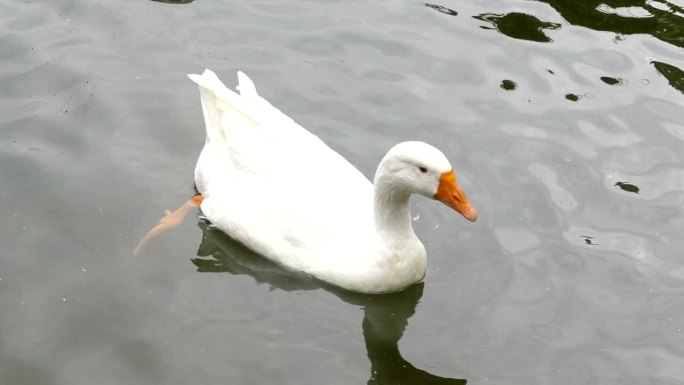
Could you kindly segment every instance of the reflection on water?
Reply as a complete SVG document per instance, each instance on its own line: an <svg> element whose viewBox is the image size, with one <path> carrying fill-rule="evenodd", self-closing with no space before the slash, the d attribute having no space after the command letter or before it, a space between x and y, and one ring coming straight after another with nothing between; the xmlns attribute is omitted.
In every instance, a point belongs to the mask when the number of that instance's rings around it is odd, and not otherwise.
<svg viewBox="0 0 684 385"><path fill-rule="evenodd" d="M556 29L561 28L559 24L541 21L534 16L523 13L515 12L503 14L504 15L491 13L478 15L473 17L479 20L485 21L493 25L493 27L482 26L483 29L495 29L503 34L513 38L538 42L553 42L544 32L544 29Z"/></svg>
<svg viewBox="0 0 684 385"><path fill-rule="evenodd" d="M671 3L651 1L647 2L614 0L613 1L595 0L576 1L572 0L537 0L548 4L558 11L569 23L599 31L610 31L621 34L649 34L668 43L684 48L684 13L681 7Z"/></svg>
<svg viewBox="0 0 684 385"><path fill-rule="evenodd" d="M287 291L312 290L322 288L335 295L345 302L363 308L364 316L362 327L368 357L371 363L371 372L368 384L408 385L427 384L462 385L468 382L464 379L454 379L437 376L415 367L404 359L399 350L398 345L410 318L414 313L423 291L423 282L412 286L400 292L376 295L369 295L350 292L324 283L302 273L287 271L270 261L254 253L218 230L212 229L207 221L199 221L198 226L202 229L203 237L197 253L201 257L211 256L213 258L196 258L192 260L200 272L225 272L236 275L249 275L258 283L266 283L275 288Z"/></svg>
<svg viewBox="0 0 684 385"><path fill-rule="evenodd" d="M505 79L505 81L504 79L500 85L500 89L501 88L508 91L515 90L517 86L517 85L514 81Z"/></svg>
<svg viewBox="0 0 684 385"><path fill-rule="evenodd" d="M635 260L644 260L653 255L653 251L644 238L639 235L625 232L603 231L597 229L585 227L569 228L563 235L567 241L575 244L579 246L591 246L596 250L604 252L611 252L633 258ZM591 236L586 234L592 234Z"/></svg>
<svg viewBox="0 0 684 385"><path fill-rule="evenodd" d="M615 186L621 187L620 188L625 191L630 192L637 194L639 193L639 189L636 185L625 182L617 182L616 181Z"/></svg>
<svg viewBox="0 0 684 385"><path fill-rule="evenodd" d="M676 66L656 61L651 62L660 74L661 74L666 78L671 86L676 89L683 93L684 93L684 71L677 67ZM684 24L684 20L682 20L683 25Z"/></svg>
<svg viewBox="0 0 684 385"><path fill-rule="evenodd" d="M151 1L164 3L177 4L188 4L194 1L195 0L151 0Z"/></svg>
<svg viewBox="0 0 684 385"><path fill-rule="evenodd" d="M454 16L458 15L458 12L446 7L439 5L427 3L425 3L425 6L436 10L442 13L443 13Z"/></svg>
<svg viewBox="0 0 684 385"><path fill-rule="evenodd" d="M604 76L600 78L600 80L609 85L618 85L623 84L623 83L622 79L605 76Z"/></svg>
<svg viewBox="0 0 684 385"><path fill-rule="evenodd" d="M597 245L594 240L594 237L590 236L583 235L580 237L584 240L585 244L590 245Z"/></svg>
<svg viewBox="0 0 684 385"><path fill-rule="evenodd" d="M565 95L565 97L567 100L574 101L574 102L578 101L581 97L580 95L572 94L573 93L569 93Z"/></svg>
<svg viewBox="0 0 684 385"><path fill-rule="evenodd" d="M684 47L684 9L672 3L651 1L645 4L622 2L617 2L612 6L602 1L593 0L580 2L561 0L537 0L547 3L556 9L571 24L582 26L601 31L609 31L617 33L616 42L623 41L622 35L643 33L652 35L675 46ZM554 41L543 30L552 30L560 28L560 24L543 21L532 15L518 12L504 14L484 13L472 17L487 22L492 26L480 26L484 29L494 29L507 36L517 39L546 43ZM651 61L657 71L666 78L672 87L684 93L684 71L674 65L658 61ZM456 15L456 12L442 6L426 3L425 5L441 12ZM622 80L605 76L600 79L608 85L623 84ZM573 101L579 100L579 95L567 94L566 99Z"/></svg>

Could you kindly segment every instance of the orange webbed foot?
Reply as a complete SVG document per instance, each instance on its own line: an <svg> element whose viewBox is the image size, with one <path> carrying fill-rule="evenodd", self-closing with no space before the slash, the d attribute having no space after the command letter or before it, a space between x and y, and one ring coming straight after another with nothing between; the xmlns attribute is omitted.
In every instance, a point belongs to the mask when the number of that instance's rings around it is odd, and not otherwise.
<svg viewBox="0 0 684 385"><path fill-rule="evenodd" d="M199 207L203 199L202 195L197 195L187 201L175 211L165 210L165 216L160 219L159 224L154 227L146 234L133 251L133 255L138 255L149 241L166 232L180 225L189 212Z"/></svg>

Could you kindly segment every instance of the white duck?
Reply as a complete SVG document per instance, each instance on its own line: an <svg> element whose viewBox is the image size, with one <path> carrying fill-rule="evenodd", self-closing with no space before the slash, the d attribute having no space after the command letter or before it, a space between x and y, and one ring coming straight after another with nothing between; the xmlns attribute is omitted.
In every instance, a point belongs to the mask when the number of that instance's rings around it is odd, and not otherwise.
<svg viewBox="0 0 684 385"><path fill-rule="evenodd" d="M199 85L206 128L206 141L195 168L195 183L202 196L201 211L213 225L260 254L290 269L307 273L319 279L349 290L367 293L377 293L397 291L422 280L426 271L426 251L413 231L409 209L409 197L413 193L440 200L471 221L477 220L477 212L458 185L450 163L439 150L423 142L403 142L392 148L378 166L373 184L343 157L257 94L254 84L244 73L238 72L240 94L230 91L211 70L205 70L202 75L187 75Z"/></svg>

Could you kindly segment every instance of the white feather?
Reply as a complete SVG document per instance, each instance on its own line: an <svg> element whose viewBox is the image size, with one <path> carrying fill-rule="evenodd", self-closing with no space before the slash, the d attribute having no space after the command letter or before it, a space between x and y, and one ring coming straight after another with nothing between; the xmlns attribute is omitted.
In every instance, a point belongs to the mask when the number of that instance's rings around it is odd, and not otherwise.
<svg viewBox="0 0 684 385"><path fill-rule="evenodd" d="M345 159L312 134L259 96L252 81L242 72L238 73L240 95L229 90L212 71L206 69L202 75L189 75L200 87L207 137L195 170L196 187L204 197L201 207L203 213L215 226L252 249L288 268L305 272L341 287L362 292L380 292L395 291L421 280L425 273L426 258L424 248L411 229L409 216L404 223L402 209L408 210L408 191L405 202L393 193L393 181L385 184L386 193L380 198L372 183ZM439 172L449 171L451 167L441 152L424 143L408 142L397 146L385 157L378 170L377 181L392 175L403 175L402 164L415 158ZM435 193L438 181L428 178L415 183L415 190L426 195ZM403 178L413 178L409 170ZM392 221L400 221L396 227Z"/></svg>

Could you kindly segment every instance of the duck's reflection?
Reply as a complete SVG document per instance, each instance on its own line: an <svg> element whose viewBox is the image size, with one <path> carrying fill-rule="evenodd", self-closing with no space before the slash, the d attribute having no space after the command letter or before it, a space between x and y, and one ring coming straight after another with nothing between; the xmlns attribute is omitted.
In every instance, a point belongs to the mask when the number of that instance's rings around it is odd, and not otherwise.
<svg viewBox="0 0 684 385"><path fill-rule="evenodd" d="M198 251L198 258L192 260L200 272L224 272L249 275L260 283L268 283L273 287L288 291L299 290L308 290L322 288L334 294L348 303L360 306L364 309L363 332L368 355L371 362L371 374L368 384L409 384L413 385L426 384L466 384L466 380L440 377L416 368L404 359L399 352L398 345L409 319L414 313L417 304L422 295L423 287L422 283L413 286L401 292L381 295L367 295L346 291L329 285L305 275L288 271L249 250L220 231L214 230L204 221L200 221L199 226L203 232L203 239Z"/></svg>

